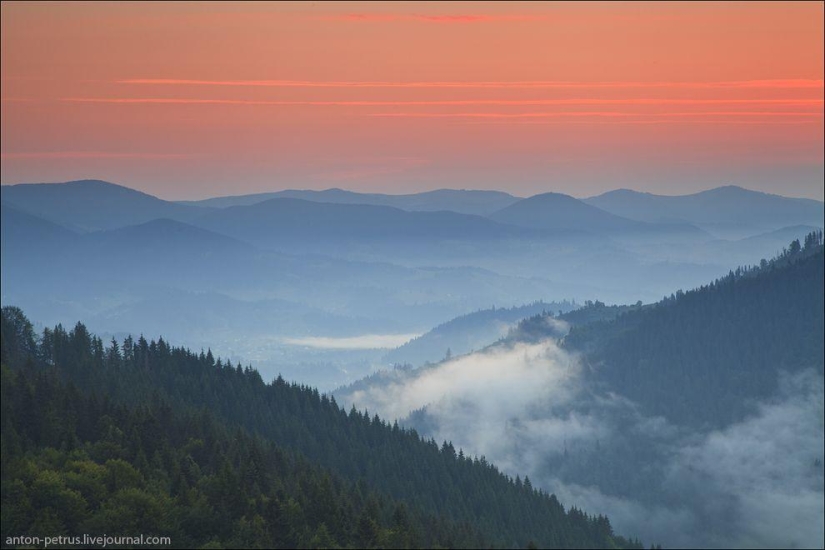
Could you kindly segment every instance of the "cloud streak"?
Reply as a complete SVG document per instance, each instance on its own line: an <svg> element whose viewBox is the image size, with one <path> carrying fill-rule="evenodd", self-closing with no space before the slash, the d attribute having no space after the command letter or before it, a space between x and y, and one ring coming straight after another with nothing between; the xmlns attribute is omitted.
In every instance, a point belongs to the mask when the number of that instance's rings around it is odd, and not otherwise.
<svg viewBox="0 0 825 550"><path fill-rule="evenodd" d="M611 119L605 118L590 120L571 119L555 120L546 118L531 120L527 119L517 120L508 119L466 120L462 122L466 124L551 125L557 124L600 125L608 124L623 125L652 125L675 124L697 124L748 125L788 125L792 126L816 124L821 122L819 120L809 119L782 120L776 118L760 120L726 119L694 119L684 117L680 118L670 118L648 119L644 120L627 118L619 118Z"/></svg>
<svg viewBox="0 0 825 550"><path fill-rule="evenodd" d="M547 15L539 14L443 14L367 13L347 13L343 14L326 16L325 19L329 19L356 22L387 22L410 21L430 23L453 24L482 23L518 21L538 21L547 19Z"/></svg>
<svg viewBox="0 0 825 550"><path fill-rule="evenodd" d="M560 111L556 112L534 112L520 113L498 112L469 112L447 113L425 112L400 112L370 113L364 116L383 118L487 118L510 119L551 118L562 117L604 117L608 118L619 117L681 117L714 116L749 117L757 116L776 117L806 117L823 118L823 112L764 111L713 111L648 113L617 111Z"/></svg>
<svg viewBox="0 0 825 550"><path fill-rule="evenodd" d="M619 105L639 106L669 105L758 104L800 106L823 105L822 99L765 100L661 100L644 98L632 99L506 100L376 101L368 100L310 101L177 98L60 98L61 102L87 104L137 105L204 105L259 106L380 107L396 106L403 107L430 106L514 106ZM652 112L626 111L588 111L503 112L431 112L405 111L364 113L363 116L374 118L423 119L496 119L519 120L564 118L627 119L628 124L663 123L685 118L698 117L728 117L734 120L738 118L755 117L801 119L823 118L823 111L797 111L751 110ZM702 123L726 123L718 119Z"/></svg>
<svg viewBox="0 0 825 550"><path fill-rule="evenodd" d="M83 151L54 151L50 152L8 152L0 153L0 157L4 159L180 159L191 158L197 155L172 153L139 153L117 152Z"/></svg>
<svg viewBox="0 0 825 550"><path fill-rule="evenodd" d="M64 102L87 103L164 104L219 104L291 106L504 106L601 105L767 105L812 106L825 104L825 100L818 98L778 99L774 98L758 99L699 99L689 98L685 99L663 98L571 98L549 99L479 99L457 100L265 100L194 98L95 98L70 97L59 99Z"/></svg>
<svg viewBox="0 0 825 550"><path fill-rule="evenodd" d="M118 84L172 86L219 86L242 87L311 88L491 88L502 89L557 88L565 89L570 88L632 88L735 89L823 89L823 79L786 79L696 82L640 81L604 81L600 82L568 81L415 81L408 82L388 81L321 81L299 80L217 80L195 79L143 78L133 78L113 81Z"/></svg>
<svg viewBox="0 0 825 550"><path fill-rule="evenodd" d="M286 338L283 342L290 345L303 346L312 348L325 349L357 350L360 349L388 349L397 347L421 335L419 334L388 334L382 335L371 334L359 336L338 338L330 337L318 337Z"/></svg>

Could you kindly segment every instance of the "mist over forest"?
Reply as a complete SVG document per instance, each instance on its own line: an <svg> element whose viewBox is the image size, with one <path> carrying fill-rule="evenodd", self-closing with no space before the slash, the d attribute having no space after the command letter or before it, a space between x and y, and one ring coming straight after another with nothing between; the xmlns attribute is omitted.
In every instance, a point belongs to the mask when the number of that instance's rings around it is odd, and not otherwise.
<svg viewBox="0 0 825 550"><path fill-rule="evenodd" d="M142 398L119 389L110 369L149 368L185 369L170 379L135 379L134 386L162 392L179 409L210 405L217 422L235 423L315 462L343 480L370 480L371 488L411 505L417 526L401 532L391 505L364 507L367 534L350 534L343 525L298 522L291 543L330 540L368 544L422 544L426 513L436 513L452 540L502 542L501 533L534 533L517 544L605 545L634 546L640 542L675 547L813 547L821 545L823 529L823 203L727 187L677 198L621 190L582 200L555 192L523 198L504 193L447 190L410 195L361 194L342 190L282 192L174 203L104 181L2 186L2 285L4 364L12 368L4 385L27 388L26 369L57 370L56 381L127 403ZM488 468L492 478L551 507L560 501L573 525L583 510L582 538L499 517L500 529L457 533L451 521L477 522L487 516L445 511L384 474L382 459L369 471L356 452L349 462L328 461L319 447L346 454L346 443L331 434L274 431L260 419L299 412L273 411L264 396L275 389L338 411L351 423L363 421L392 437L403 432L420 452L452 457L462 469ZM175 386L202 367L251 379L214 407L209 396L190 396ZM49 444L23 427L4 428L4 448L33 449ZM63 530L100 524L93 500L79 519L62 518ZM74 441L101 437L53 427ZM240 526L213 539L240 543ZM167 343L192 350L192 358L170 354ZM100 460L98 447L89 446L88 461ZM179 502L176 488L157 497Z"/></svg>

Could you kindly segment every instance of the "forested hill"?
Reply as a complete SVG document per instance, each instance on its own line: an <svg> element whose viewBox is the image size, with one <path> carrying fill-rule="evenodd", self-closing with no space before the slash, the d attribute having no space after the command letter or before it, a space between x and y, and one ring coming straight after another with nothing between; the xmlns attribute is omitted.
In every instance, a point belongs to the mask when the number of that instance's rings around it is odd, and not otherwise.
<svg viewBox="0 0 825 550"><path fill-rule="evenodd" d="M443 521L369 490L365 485L348 482L265 440L219 425L209 413L177 413L157 399L134 410L94 396L86 396L61 382L53 373L26 373L2 368L3 455L2 540L16 536L143 533L170 537L174 547L286 548L480 546L486 542L472 526Z"/></svg>
<svg viewBox="0 0 825 550"><path fill-rule="evenodd" d="M549 311L569 311L576 306L566 300L562 302L548 302L539 301L529 304L507 308L495 308L480 310L460 316L441 324L424 334L387 353L382 360L388 363L420 366L427 362L436 362L444 358L447 351L452 355L462 355L487 346L506 335L511 326L527 316Z"/></svg>
<svg viewBox="0 0 825 550"><path fill-rule="evenodd" d="M483 458L468 458L450 444L424 440L415 433L354 410L348 413L316 390L278 380L266 385L255 370L216 361L210 353L195 353L143 338L105 345L79 322L70 332L59 326L36 339L31 325L18 308L3 307L0 358L4 366L2 386L2 536L51 533L140 532L172 536L175 546L211 545L282 547L476 547L483 546L524 547L532 543L542 547L641 547L640 543L615 536L607 518L564 508L555 497L533 488L528 480L511 480Z"/></svg>
<svg viewBox="0 0 825 550"><path fill-rule="evenodd" d="M719 427L744 417L757 400L770 397L778 388L780 372L810 369L823 373L823 309L824 262L821 230L808 235L803 245L796 240L778 257L753 268L740 268L706 286L687 292L678 292L655 305L631 309L615 319L573 327L563 344L568 348L584 352L595 380L641 404L650 413L663 416L675 422L696 427Z"/></svg>

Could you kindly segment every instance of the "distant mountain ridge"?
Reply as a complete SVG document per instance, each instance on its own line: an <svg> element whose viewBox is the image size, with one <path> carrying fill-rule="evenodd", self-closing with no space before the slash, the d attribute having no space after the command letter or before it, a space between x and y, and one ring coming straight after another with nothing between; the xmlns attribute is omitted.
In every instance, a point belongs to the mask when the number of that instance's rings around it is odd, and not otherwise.
<svg viewBox="0 0 825 550"><path fill-rule="evenodd" d="M225 208L231 206L246 206L277 198L291 198L317 202L323 202L341 204L363 204L379 206L390 206L409 211L436 211L447 210L465 214L487 215L516 202L521 199L507 193L499 191L442 189L411 194L401 194L397 195L373 193L361 193L335 188L318 191L314 190L291 190L235 196L219 197L196 201L180 201L180 204L204 207Z"/></svg>
<svg viewBox="0 0 825 550"><path fill-rule="evenodd" d="M521 227L551 232L572 231L614 235L629 234L654 236L680 234L692 237L702 238L706 235L704 231L688 223L682 222L659 223L635 220L612 213L565 194L557 193L543 193L519 201L489 216L492 220Z"/></svg>
<svg viewBox="0 0 825 550"><path fill-rule="evenodd" d="M178 221L165 218L159 218L142 223L105 231L98 231L84 236L84 241L98 245L113 244L117 246L126 247L135 252L141 251L145 253L150 252L153 247L160 247L173 250L178 246L201 249L208 249L216 252L237 250L249 252L253 249L251 245L228 236Z"/></svg>
<svg viewBox="0 0 825 550"><path fill-rule="evenodd" d="M509 301L524 303L551 292L549 281L513 277L474 267L402 266L383 261L361 261L321 254L304 245L309 241L296 238L295 254L267 250L219 231L163 218L124 227L83 233L74 232L45 219L21 211L3 202L2 225L2 301L23 303L41 319L58 322L80 315L104 328L117 321L116 329L136 331L151 324L151 314L164 319L166 330L200 342L206 333L213 342L231 346L227 333L239 334L250 318L260 320L259 326L286 336L352 337L367 334L422 332L442 320L488 304ZM451 213L406 212L388 207L310 203L293 199L275 199L302 203L311 207L353 210L358 218L364 209L377 209L385 222L408 217L418 220L410 230L431 231L427 220L465 220L499 231L503 226L481 217ZM301 309L274 316L265 311L277 300L296 302ZM301 225L292 230L290 220L274 216L276 223L285 223L287 235L301 234ZM220 295L232 297L232 301L209 300L201 304L193 296ZM333 238L344 225L323 229L322 235ZM325 223L324 214L308 216L308 224ZM273 218L264 204L261 219ZM243 329L243 340L251 342L250 331ZM275 230L261 232L264 243ZM250 217L243 206L238 216ZM388 240L393 247L403 239ZM277 345L271 337L265 345ZM521 232L519 228L504 228L508 231ZM427 247L428 239L418 240Z"/></svg>
<svg viewBox="0 0 825 550"><path fill-rule="evenodd" d="M5 185L0 188L3 202L8 206L80 233L119 228L164 218L216 230L208 226L230 208L255 207L273 200L297 200L319 205L392 207L405 213L431 214L449 212L477 218L466 228L465 237L475 229L488 234L492 226L486 226L477 219L483 217L498 223L545 232L574 231L596 233L668 233L701 236L701 230L726 239L739 239L792 226L824 227L825 210L821 201L785 197L728 186L689 195L666 196L621 189L584 199L553 192L539 194L523 199L501 191L443 189L418 193L397 195L355 192L336 188L324 190L287 190L268 193L212 198L199 201L168 201L119 185L99 180L81 180L69 182ZM330 215L336 208L311 206L290 203L305 214ZM402 232L411 233L412 218L400 213L391 224L397 232L402 225L408 225ZM443 217L424 218L418 220L431 228L438 226L445 230ZM369 225L368 220L352 220L350 234L358 224ZM283 220L292 220L295 231L302 223L286 214ZM387 229L379 223L374 228L380 232ZM380 211L363 210L362 214L373 214ZM311 230L324 227L326 219ZM424 235L428 232L421 227L418 232ZM282 229L276 222L272 228Z"/></svg>
<svg viewBox="0 0 825 550"><path fill-rule="evenodd" d="M211 212L195 220L194 225L260 245L266 245L279 240L324 239L332 240L351 239L423 238L446 239L469 239L511 237L526 235L523 229L498 223L484 217L448 211L426 212L411 212L388 206L325 203L289 198L277 198L247 206L235 206Z"/></svg>
<svg viewBox="0 0 825 550"><path fill-rule="evenodd" d="M795 225L806 225L821 227L825 224L825 209L823 202L810 199L792 198L754 191L731 185L687 195L672 196L658 195L623 189L608 192L598 196L582 199L585 203L626 218L646 222L687 222L723 236L743 237L758 233ZM729 232L736 227L749 229L750 234L733 234Z"/></svg>
<svg viewBox="0 0 825 550"><path fill-rule="evenodd" d="M490 218L503 223L509 223L525 227L548 230L574 229L579 230L617 231L634 230L644 228L646 224L618 216L582 202L568 195L557 193L543 193L522 200L492 214Z"/></svg>
<svg viewBox="0 0 825 550"><path fill-rule="evenodd" d="M80 232L103 230L137 224L160 218L168 218L180 221L190 221L205 212L199 208L170 202L130 188L99 180L81 180L55 184L19 184L0 187L0 195L5 203L20 210Z"/></svg>
<svg viewBox="0 0 825 550"><path fill-rule="evenodd" d="M12 249L25 250L32 246L43 247L52 247L61 246L77 237L76 233L67 228L60 225L18 209L8 204L4 201L0 205L1 210L0 219L1 224L0 237L3 252L11 251Z"/></svg>

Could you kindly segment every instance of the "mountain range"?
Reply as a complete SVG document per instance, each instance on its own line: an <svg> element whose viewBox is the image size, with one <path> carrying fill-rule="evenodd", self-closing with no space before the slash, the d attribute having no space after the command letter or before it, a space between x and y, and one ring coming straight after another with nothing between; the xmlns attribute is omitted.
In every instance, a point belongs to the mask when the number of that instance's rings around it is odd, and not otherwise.
<svg viewBox="0 0 825 550"><path fill-rule="evenodd" d="M221 212L236 206L235 216L285 216L293 208L299 212L283 222L293 224L302 216L333 217L348 222L347 216L367 218L362 227L364 231L382 230L395 211L378 208L354 210L321 207L317 212L299 201L353 206L358 205L393 208L410 212L431 212L447 211L469 216L450 220L457 225L468 224L464 231L486 230L474 216L487 217L500 223L543 230L591 232L661 230L668 225L685 230L691 225L724 237L743 237L795 225L822 227L824 214L822 201L791 198L752 191L736 186L727 186L688 195L666 196L621 189L581 200L558 193L545 193L522 199L504 192L445 189L405 195L360 193L337 189L320 191L292 190L191 201L171 202L121 186L97 180L83 180L56 184L27 184L5 185L0 188L3 202L9 206L80 232L111 229L163 218L206 225L220 225ZM408 233L411 226L448 223L445 218L408 216L398 223ZM278 203L275 199L294 199ZM303 230L321 231L305 226ZM272 229L281 229L276 222Z"/></svg>
<svg viewBox="0 0 825 550"><path fill-rule="evenodd" d="M754 262L779 252L783 244L818 227L811 217L810 201L798 201L742 190L733 193L753 199L728 208L747 211L749 204L776 203L783 216L769 223L789 223L773 230L750 226L748 220L766 218L766 207L736 215L746 239L719 239L690 220L649 216L635 220L563 194L547 193L523 199L498 192L449 190L408 195L381 195L332 190L318 192L292 191L241 198L251 204L215 203L193 205L168 201L97 179L57 184L22 184L2 187L2 302L23 305L35 318L52 323L87 318L95 330L150 332L152 318L169 319L170 334L198 346L207 341L240 357L256 356L263 368L304 376L323 354L267 336L276 329L282 338L322 337L329 338L418 334L475 311L515 304L595 299L611 302L654 301L675 287L689 287L726 273L732 262ZM405 349L435 342L424 354L367 350L360 356L352 352L346 366L332 367L350 381L375 368L375 362L438 360L446 350L435 332ZM501 326L480 324L462 336L451 334L453 353L464 353L498 337ZM300 321L290 327L287 314L265 313L269 310L294 311ZM259 320L255 336L248 330L250 318ZM670 198L675 202L697 200L689 196ZM196 296L215 296L199 306Z"/></svg>
<svg viewBox="0 0 825 550"><path fill-rule="evenodd" d="M529 232L517 228L500 224L483 217L447 211L425 212L402 210L394 207L359 204L345 204L318 202L289 198L277 198L246 206L233 206L205 214L194 221L197 225L257 244L264 245L279 241L300 242L306 240L328 240L457 239L471 240L522 236Z"/></svg>
<svg viewBox="0 0 825 550"><path fill-rule="evenodd" d="M743 237L798 224L822 227L825 214L822 202L809 199L793 198L753 191L731 185L683 196L666 196L621 189L586 199L583 202L624 218L653 223L690 223L723 237Z"/></svg>
<svg viewBox="0 0 825 550"><path fill-rule="evenodd" d="M0 189L0 196L3 202L20 210L43 218L79 232L111 229L142 223L160 218L167 218L182 221L190 221L203 214L203 210L197 208L163 200L148 194L118 185L98 180L82 180L56 184L31 184L3 185Z"/></svg>
<svg viewBox="0 0 825 550"><path fill-rule="evenodd" d="M466 214L487 215L518 201L518 197L498 191L462 190L444 189L411 194L394 195L370 193L359 193L336 188L319 191L311 190L287 190L275 192L213 198L197 201L180 201L181 204L207 207L222 208L230 206L246 206L278 198L289 198L320 202L343 204L365 204L377 206L388 206L409 211L437 211L446 210Z"/></svg>

